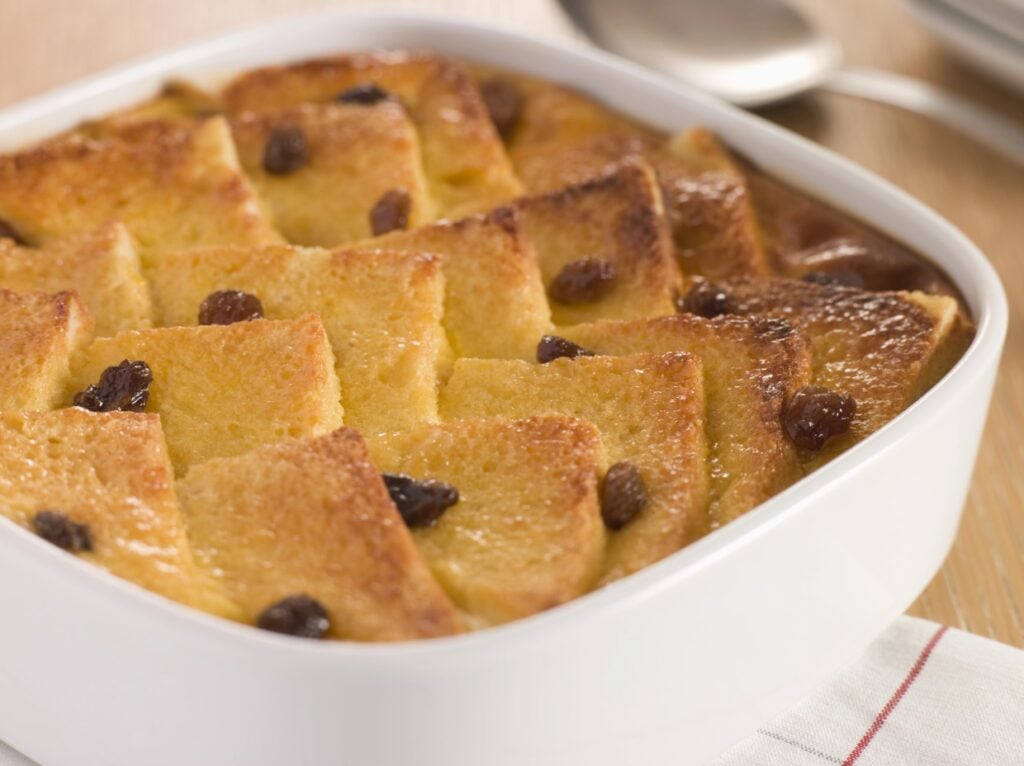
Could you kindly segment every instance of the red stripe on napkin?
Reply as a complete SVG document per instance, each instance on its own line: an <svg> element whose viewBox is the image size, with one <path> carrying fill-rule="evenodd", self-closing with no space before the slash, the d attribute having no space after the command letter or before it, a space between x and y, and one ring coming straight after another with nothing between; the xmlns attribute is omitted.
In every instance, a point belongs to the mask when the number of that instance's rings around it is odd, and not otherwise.
<svg viewBox="0 0 1024 766"><path fill-rule="evenodd" d="M857 761L918 677L937 644L949 628L943 625L936 631L920 653L916 661L903 681L876 717L869 728L853 750L843 762L842 766L852 766Z"/></svg>

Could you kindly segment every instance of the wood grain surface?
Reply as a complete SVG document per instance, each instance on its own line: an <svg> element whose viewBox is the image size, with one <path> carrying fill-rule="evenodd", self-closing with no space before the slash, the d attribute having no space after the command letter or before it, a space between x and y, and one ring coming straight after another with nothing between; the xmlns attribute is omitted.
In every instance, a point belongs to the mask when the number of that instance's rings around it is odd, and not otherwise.
<svg viewBox="0 0 1024 766"><path fill-rule="evenodd" d="M762 114L859 162L917 196L958 225L989 255L1002 275L1011 303L1009 338L970 497L958 539L944 567L910 612L1024 647L1024 169L926 119L889 107L817 92L789 104L765 110ZM504 23L546 37L564 37L575 34L552 0L427 0L385 3L300 0L96 0L86 3L68 0L0 0L0 43L4 75L0 80L0 107L137 56L179 45L276 15L324 6L387 7L442 11ZM826 30L845 45L848 61L921 77L981 102L1024 123L1024 99L988 81L950 57L914 23L896 0L800 0L799 4Z"/></svg>

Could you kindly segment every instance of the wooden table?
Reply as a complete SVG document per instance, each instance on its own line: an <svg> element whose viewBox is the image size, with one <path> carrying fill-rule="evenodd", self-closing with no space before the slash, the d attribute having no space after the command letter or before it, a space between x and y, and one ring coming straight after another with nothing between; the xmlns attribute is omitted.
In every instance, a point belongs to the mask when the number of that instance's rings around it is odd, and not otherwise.
<svg viewBox="0 0 1024 766"><path fill-rule="evenodd" d="M861 163L919 197L962 228L991 258L1003 277L1011 302L1010 332L999 383L962 528L949 560L910 612L1024 647L1024 169L1013 167L993 153L928 120L887 107L838 96L817 94L765 111L765 115ZM0 0L0 39L5 75L0 81L0 106L139 55L201 38L268 16L329 5L314 0L94 0L84 4L63 0ZM802 0L802 4L824 29L844 43L850 63L880 67L928 79L1024 121L1024 99L985 81L947 56L901 9L896 0ZM392 7L445 10L465 16L494 20L554 38L574 33L552 0L409 0L386 4ZM369 6L372 2L335 2L330 5Z"/></svg>

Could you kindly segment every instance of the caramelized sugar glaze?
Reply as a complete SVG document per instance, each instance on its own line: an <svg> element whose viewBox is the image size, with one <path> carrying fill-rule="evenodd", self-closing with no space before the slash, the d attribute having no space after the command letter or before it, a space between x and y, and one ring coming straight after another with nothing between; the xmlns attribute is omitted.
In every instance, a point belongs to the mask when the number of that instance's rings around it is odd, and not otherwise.
<svg viewBox="0 0 1024 766"><path fill-rule="evenodd" d="M551 608L639 570L751 510L890 421L946 373L971 339L971 323L951 282L922 255L757 169L698 126L665 135L552 82L418 52L352 53L240 73L217 94L176 82L143 103L0 159L0 513L52 544L168 598L244 624L300 637L371 641L427 638L492 626Z"/></svg>

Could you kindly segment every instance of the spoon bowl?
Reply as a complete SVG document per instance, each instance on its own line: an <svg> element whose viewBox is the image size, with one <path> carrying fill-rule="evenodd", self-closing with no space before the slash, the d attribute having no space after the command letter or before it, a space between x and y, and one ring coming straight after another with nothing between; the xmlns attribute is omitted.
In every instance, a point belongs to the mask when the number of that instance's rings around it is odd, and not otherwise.
<svg viewBox="0 0 1024 766"><path fill-rule="evenodd" d="M558 0L571 20L598 46L680 80L741 107L756 107L792 98L815 88L883 103L931 117L1024 166L1024 130L1018 123L964 98L922 81L873 69L840 69L841 50L838 44L818 31L801 13L783 0Z"/></svg>
<svg viewBox="0 0 1024 766"><path fill-rule="evenodd" d="M801 14L779 0L560 0L562 7L578 27L601 47L701 88L735 104L749 108L790 98L823 83L840 64L841 52L837 44L820 34Z"/></svg>

